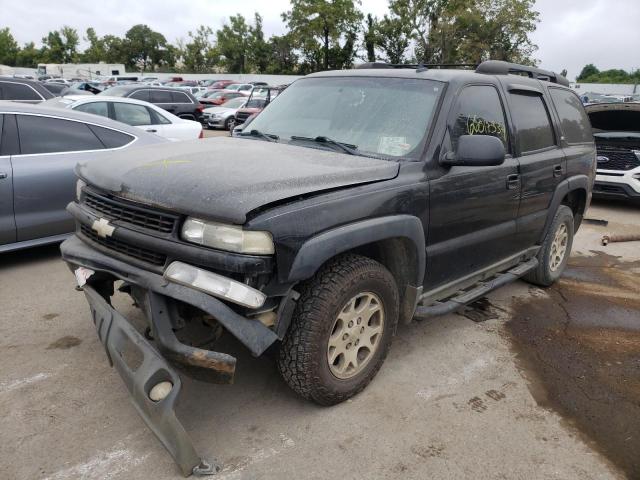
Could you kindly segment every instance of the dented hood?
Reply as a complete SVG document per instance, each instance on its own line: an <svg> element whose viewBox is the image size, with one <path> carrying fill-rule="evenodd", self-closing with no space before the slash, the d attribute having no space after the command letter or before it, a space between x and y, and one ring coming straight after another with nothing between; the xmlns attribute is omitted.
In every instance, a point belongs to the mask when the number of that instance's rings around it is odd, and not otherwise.
<svg viewBox="0 0 640 480"><path fill-rule="evenodd" d="M188 142L166 143L121 151L101 161L78 165L77 174L90 184L120 197L189 215L237 224L245 223L248 213L259 207L290 198L342 187L395 178L400 167L396 162L373 159L317 149L256 140L227 137L219 137Z"/></svg>

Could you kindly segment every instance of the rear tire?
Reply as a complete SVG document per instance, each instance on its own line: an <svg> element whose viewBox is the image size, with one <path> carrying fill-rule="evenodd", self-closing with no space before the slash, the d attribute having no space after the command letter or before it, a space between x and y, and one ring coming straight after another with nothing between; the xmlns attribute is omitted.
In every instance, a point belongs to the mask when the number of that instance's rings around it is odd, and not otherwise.
<svg viewBox="0 0 640 480"><path fill-rule="evenodd" d="M388 353L397 324L399 313L399 298L396 283L390 272L380 263L363 256L348 254L330 261L311 279L302 285L300 297L293 315L292 323L280 347L278 362L279 371L289 386L301 396L322 405L333 405L344 401L360 392L374 378Z"/></svg>
<svg viewBox="0 0 640 480"><path fill-rule="evenodd" d="M558 209L548 232L537 256L539 261L537 268L526 274L523 278L530 283L541 286L546 287L550 286L558 280L562 274L570 256L574 234L574 216L572 210L565 205L561 205Z"/></svg>
<svg viewBox="0 0 640 480"><path fill-rule="evenodd" d="M224 125L224 129L230 131L233 127L234 123L234 119L233 117L229 117L225 122Z"/></svg>

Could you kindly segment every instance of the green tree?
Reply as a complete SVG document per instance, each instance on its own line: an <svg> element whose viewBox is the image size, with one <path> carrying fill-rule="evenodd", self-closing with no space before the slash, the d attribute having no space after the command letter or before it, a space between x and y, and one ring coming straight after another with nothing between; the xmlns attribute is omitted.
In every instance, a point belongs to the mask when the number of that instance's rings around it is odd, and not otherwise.
<svg viewBox="0 0 640 480"><path fill-rule="evenodd" d="M88 27L84 39L89 45L82 54L81 57L84 62L91 63L97 63L106 60L106 52L103 38L99 38L95 31L92 27Z"/></svg>
<svg viewBox="0 0 640 480"><path fill-rule="evenodd" d="M29 42L24 45L18 52L16 59L16 66L20 67L31 68L36 68L41 58L41 51L35 47L34 42Z"/></svg>
<svg viewBox="0 0 640 480"><path fill-rule="evenodd" d="M104 61L108 63L128 63L127 54L123 39L113 35L105 35L102 39L102 43L104 50Z"/></svg>
<svg viewBox="0 0 640 480"><path fill-rule="evenodd" d="M133 68L139 68L142 72L154 69L156 65L161 65L169 62L167 55L167 43L166 39L161 33L153 31L151 28L143 24L138 24L129 29L126 33L122 45L122 49L126 59L126 63Z"/></svg>
<svg viewBox="0 0 640 480"><path fill-rule="evenodd" d="M270 53L269 54L269 61L266 72L270 74L294 74L296 71L298 60L291 37L287 34L282 36L275 36L270 37L269 42Z"/></svg>
<svg viewBox="0 0 640 480"><path fill-rule="evenodd" d="M46 36L42 38L43 48L42 50L43 60L49 63L75 63L78 59L78 54L77 50L79 43L79 36L76 29L68 26L64 26L59 30L49 32Z"/></svg>
<svg viewBox="0 0 640 480"><path fill-rule="evenodd" d="M20 50L18 44L15 40L8 27L0 29L0 64L12 66L16 65L17 56Z"/></svg>
<svg viewBox="0 0 640 480"><path fill-rule="evenodd" d="M249 27L246 22L245 17L239 14L229 18L229 23L224 24L222 28L216 32L218 48L222 57L222 61L229 73L247 73L247 60L250 54L251 36Z"/></svg>
<svg viewBox="0 0 640 480"><path fill-rule="evenodd" d="M597 75L600 73L599 69L593 64L588 64L583 68L581 72L578 76L576 80L579 81L584 81L585 78Z"/></svg>
<svg viewBox="0 0 640 480"><path fill-rule="evenodd" d="M322 69L327 70L332 66L344 65L355 56L355 40L353 36L358 32L363 16L356 6L360 4L360 0L291 0L291 10L282 14L282 19L286 22L296 46L304 53L307 64L313 69ZM341 47L340 39L344 40Z"/></svg>
<svg viewBox="0 0 640 480"><path fill-rule="evenodd" d="M376 43L382 51L384 60L393 64L399 64L406 63L406 53L411 41L411 32L403 20L396 16L390 16L386 15L376 24Z"/></svg>
<svg viewBox="0 0 640 480"><path fill-rule="evenodd" d="M368 62L376 62L376 55L375 51L377 40L377 34L376 30L377 26L377 19L375 18L369 13L366 17L365 23L364 36L364 45L366 52Z"/></svg>
<svg viewBox="0 0 640 480"><path fill-rule="evenodd" d="M249 27L249 61L258 73L264 73L268 69L270 58L271 49L269 43L265 40L262 26L263 22L262 17L256 12L254 15L254 24Z"/></svg>
<svg viewBox="0 0 640 480"><path fill-rule="evenodd" d="M213 30L207 26L202 25L194 32L189 32L189 37L190 41L184 46L183 59L185 69L190 72L201 73L210 72L218 61L218 54L213 37Z"/></svg>

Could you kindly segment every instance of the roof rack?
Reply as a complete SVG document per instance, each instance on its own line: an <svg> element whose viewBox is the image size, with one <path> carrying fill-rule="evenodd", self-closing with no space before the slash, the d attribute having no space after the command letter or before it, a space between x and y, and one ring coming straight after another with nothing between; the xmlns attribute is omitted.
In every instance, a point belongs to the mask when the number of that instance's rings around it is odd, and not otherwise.
<svg viewBox="0 0 640 480"><path fill-rule="evenodd" d="M495 60L489 60L481 63L476 69L476 73L497 75L520 74L524 74L531 78L558 84L569 87L570 83L566 78L554 72L533 67Z"/></svg>
<svg viewBox="0 0 640 480"><path fill-rule="evenodd" d="M358 65L354 68L359 69L413 69L421 71L424 71L435 68L475 68L479 65L475 64L393 64L381 62L367 62Z"/></svg>

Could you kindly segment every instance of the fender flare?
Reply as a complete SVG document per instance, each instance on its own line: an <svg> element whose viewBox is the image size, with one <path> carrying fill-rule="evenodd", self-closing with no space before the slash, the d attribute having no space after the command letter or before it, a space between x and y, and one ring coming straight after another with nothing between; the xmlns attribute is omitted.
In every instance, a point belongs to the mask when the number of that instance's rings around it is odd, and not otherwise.
<svg viewBox="0 0 640 480"><path fill-rule="evenodd" d="M422 285L426 267L425 233L421 221L417 217L409 215L395 215L370 219L341 226L316 235L304 243L295 257L288 275L287 281L293 283L307 279L314 275L320 266L330 259L339 254L361 246L383 240L395 238L407 238L414 247L418 262L416 276L411 282L415 286Z"/></svg>
<svg viewBox="0 0 640 480"><path fill-rule="evenodd" d="M553 221L553 219L562 201L567 194L572 191L583 189L588 193L590 190L590 178L586 175L575 175L564 180L558 184L554 193L548 209L549 213L546 220L539 242L543 242Z"/></svg>

